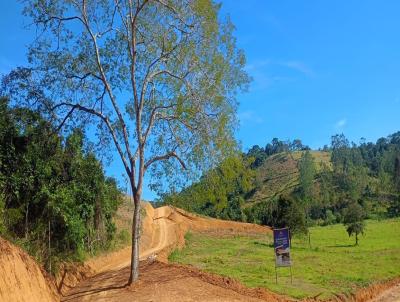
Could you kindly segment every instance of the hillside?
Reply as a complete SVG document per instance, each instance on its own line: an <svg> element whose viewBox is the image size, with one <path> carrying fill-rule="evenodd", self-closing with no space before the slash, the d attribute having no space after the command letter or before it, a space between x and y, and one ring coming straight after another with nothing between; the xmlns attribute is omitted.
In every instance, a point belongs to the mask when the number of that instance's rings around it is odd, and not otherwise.
<svg viewBox="0 0 400 302"><path fill-rule="evenodd" d="M262 165L256 169L256 187L253 194L246 200L247 202L243 207L249 207L260 201L271 199L285 193L289 194L299 185L299 174L298 163L304 151L297 151L295 152L284 152L268 157ZM330 156L330 152L316 151L310 151L315 163L317 172L320 171L323 165L331 167Z"/></svg>
<svg viewBox="0 0 400 302"><path fill-rule="evenodd" d="M193 268L162 263L167 260L168 255L175 247L181 247L184 243L184 235L189 231L213 234L251 234L266 235L271 233L270 228L253 224L219 220L217 219L201 217L177 208L163 207L154 209L150 203L143 203L143 218L140 255L141 263L141 276L139 281L130 287L126 286L126 282L129 276L130 252L130 247L89 260L86 264L92 268L95 274L79 283L62 297L61 301L124 301L185 301L259 301L285 301L287 300L266 290L248 289L236 280L202 272ZM120 216L127 216L126 208L121 210ZM163 262L154 261L156 259Z"/></svg>
<svg viewBox="0 0 400 302"><path fill-rule="evenodd" d="M201 217L177 208L163 207L155 209L148 203L143 203L144 216L141 251L141 276L139 282L130 287L125 285L129 275L130 248L127 248L89 260L85 265L91 268L92 273L61 294L61 301L136 301L252 301L256 302L267 301L285 302L296 300L290 297L272 292L264 286L266 276L272 280L267 285L275 287L271 273L265 274L264 266L274 261L270 260L265 263L265 257L270 258L274 254L266 251L271 240L271 232L269 228L257 225ZM18 248L0 239L0 247L4 260L1 266L0 301L59 301L53 283L42 273L38 265L27 255ZM217 260L216 269L233 257L247 258L249 254L241 243L243 238L250 238L251 256L257 251L261 260L254 266L246 265L246 275L249 271L257 275L252 281L262 280L260 284L252 284L250 288L245 285L248 281L241 268L239 275L233 273L223 276L191 266L172 264L156 261L154 259L165 261L168 255L174 248L183 244L184 234L190 231L189 236L185 236L190 247L201 247L204 241L192 242L196 235L219 239L212 247L216 248L220 245L221 250L229 254L223 259L208 253L202 258L208 266ZM397 294L396 287L398 279L382 284L378 283L356 292L354 301L368 301L390 286L390 292L385 294ZM296 286L300 283L304 291L312 291L315 287L309 287L304 281L295 279ZM258 276L258 272L250 269L258 266L261 261L263 265L263 273ZM324 251L310 251L306 248L299 248L297 252L311 253ZM229 253L237 244L237 252ZM229 240L230 249L223 245ZM377 230L378 240L382 232ZM280 286L292 287L285 283ZM320 227L321 231L330 230ZM346 235L342 240L349 240ZM397 261L394 257L389 261ZM176 250L173 257L178 255ZM296 274L295 278L303 275ZM360 286L370 284L366 282ZM397 244L392 242L392 247Z"/></svg>
<svg viewBox="0 0 400 302"><path fill-rule="evenodd" d="M361 217L375 219L396 217L400 215L400 133L395 133L383 138L378 139L376 143L363 141L359 145L350 142L343 134L331 136L331 146L324 146L322 151L314 151L302 144L300 140L284 141L275 138L263 148L257 145L252 147L245 153L239 152L225 159L215 167L205 172L199 180L178 192L173 192L162 196L162 203L171 205L204 215L229 220L252 222L277 227L285 226L300 227L299 232L304 232L307 224L324 224L341 223L350 206L361 207Z"/></svg>
<svg viewBox="0 0 400 302"><path fill-rule="evenodd" d="M119 250L92 258L85 262L83 266L75 264L75 271L70 271L59 280L52 280L34 260L21 249L0 237L0 301L59 301L59 293L62 301L99 301L99 297L108 301L143 301L160 301L161 297L165 301L174 301L178 299L189 301L194 294L202 301L209 301L213 296L218 296L220 301L261 301L265 299L257 299L260 295L259 291L248 289L236 281L218 276L196 271L191 268L168 265L154 260L166 261L169 253L175 248L183 245L185 232L191 231L221 234L270 234L270 228L253 224L219 220L197 216L177 208L165 207L154 209L150 203L144 202L142 210L142 229L140 251L140 260L148 260L141 263L142 269L141 280L131 288L125 286L129 276L129 268L131 251L130 246ZM128 224L129 206L129 201L125 200L124 204L118 212L117 225L124 227ZM264 290L261 297L277 297L272 301L281 301L279 297ZM89 270L88 274L82 274L83 267ZM185 289L182 288L182 280L185 280ZM154 292L154 286L159 286L158 290ZM180 282L175 282L178 275Z"/></svg>
<svg viewBox="0 0 400 302"><path fill-rule="evenodd" d="M57 290L49 277L41 268L32 257L29 256L25 251L0 237L0 301L8 301L23 302L27 301L36 302L50 302L58 300Z"/></svg>

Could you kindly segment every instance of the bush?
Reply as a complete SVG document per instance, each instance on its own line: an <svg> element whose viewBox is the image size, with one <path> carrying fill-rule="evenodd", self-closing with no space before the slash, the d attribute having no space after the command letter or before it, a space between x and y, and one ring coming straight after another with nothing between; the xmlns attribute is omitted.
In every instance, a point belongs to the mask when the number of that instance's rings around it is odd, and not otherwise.
<svg viewBox="0 0 400 302"><path fill-rule="evenodd" d="M277 199L270 200L262 202L254 206L251 211L249 217L253 217L253 222L261 222L261 224L270 226L277 228L289 227L291 231L291 234L305 234L308 232L307 227L305 213L298 202L296 202L293 198L286 196L282 196Z"/></svg>
<svg viewBox="0 0 400 302"><path fill-rule="evenodd" d="M387 210L387 216L391 218L398 217L400 216L400 195L398 198L392 201L391 202Z"/></svg>
<svg viewBox="0 0 400 302"><path fill-rule="evenodd" d="M326 217L324 221L323 220L323 224L324 226L334 224L337 222L337 218L333 213L330 209L326 210Z"/></svg>

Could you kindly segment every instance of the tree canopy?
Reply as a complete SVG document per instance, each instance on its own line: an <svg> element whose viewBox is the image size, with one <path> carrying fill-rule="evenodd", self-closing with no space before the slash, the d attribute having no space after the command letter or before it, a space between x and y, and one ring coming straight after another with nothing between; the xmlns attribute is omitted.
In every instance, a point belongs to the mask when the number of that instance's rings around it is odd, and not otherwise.
<svg viewBox="0 0 400 302"><path fill-rule="evenodd" d="M358 235L364 233L365 226L364 219L364 215L365 215L362 207L357 203L352 203L346 208L344 216L344 221L342 222L346 225L346 230L349 236L355 234L356 243L354 244L358 245Z"/></svg>
<svg viewBox="0 0 400 302"><path fill-rule="evenodd" d="M244 70L245 60L243 52L236 47L236 41L233 35L234 27L228 18L222 18L219 14L220 5L210 0L165 0L111 1L107 0L57 1L29 0L25 2L24 14L32 19L39 35L30 46L28 58L30 66L11 77L19 88L24 88L33 105L46 112L61 127L73 123L95 125L102 144L107 146L107 141L112 141L120 157L131 184L135 205L133 226L131 282L138 278L138 255L140 215L140 203L145 173L150 171L153 189L162 190L163 179L185 181L192 175L221 161L235 146L233 134L236 124L236 93L245 88L250 79ZM189 172L183 176L175 171L181 168Z"/></svg>

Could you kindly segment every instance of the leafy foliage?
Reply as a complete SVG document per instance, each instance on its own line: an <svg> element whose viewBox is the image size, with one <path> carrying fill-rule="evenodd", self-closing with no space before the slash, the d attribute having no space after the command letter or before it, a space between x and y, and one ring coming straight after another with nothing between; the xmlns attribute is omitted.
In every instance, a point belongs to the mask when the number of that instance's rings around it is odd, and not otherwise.
<svg viewBox="0 0 400 302"><path fill-rule="evenodd" d="M275 139L265 148L255 145L246 153L236 159L244 162L248 170L248 182L253 184L248 187L248 191L241 189L241 185L232 178L225 178L225 173L213 174L220 169L227 169L226 164L239 167L239 164L225 163L211 173L204 174L200 182L193 184L181 192L170 195L164 201L202 214L229 219L237 219L275 226L291 226L295 232L304 233L307 227L314 224L326 225L343 222L348 212L353 210L354 204L358 204L362 208L364 218L372 218L395 217L400 215L399 197L400 191L398 185L400 178L400 131L385 138L381 138L375 143L367 143L362 139L359 145L352 143L342 134L332 136L331 147L324 146L324 152L311 151L298 140L285 142ZM360 234L363 227L361 222L350 226L351 234ZM223 215L229 211L231 207L237 215ZM240 199L241 213L237 208L238 201L232 202L236 198ZM191 208L191 203L196 206Z"/></svg>
<svg viewBox="0 0 400 302"><path fill-rule="evenodd" d="M254 171L250 169L252 159L247 159L239 154L226 159L216 168L210 171L202 177L200 181L191 185L179 193L174 193L163 196L164 203L171 204L195 212L215 217L237 220L243 220L244 216L241 210L241 206L244 202L243 196L253 188Z"/></svg>
<svg viewBox="0 0 400 302"><path fill-rule="evenodd" d="M349 236L351 236L355 233L356 241L356 245L358 245L358 235L364 233L365 224L364 221L364 212L361 206L357 203L353 203L348 206L348 207L345 212L343 221L346 227L346 230Z"/></svg>
<svg viewBox="0 0 400 302"><path fill-rule="evenodd" d="M291 234L303 234L307 233L307 229L305 213L300 202L289 196L281 196L277 198L259 203L247 211L246 212L249 221L251 221L277 228L289 227Z"/></svg>
<svg viewBox="0 0 400 302"><path fill-rule="evenodd" d="M132 249L133 253L129 283L139 278L139 254L140 204L145 174L151 175L151 189L163 193L165 185L179 187L200 176L198 172L208 170L230 154L235 145L234 132L237 126L236 115L237 105L236 94L246 89L250 79L245 70L245 57L243 51L237 48L233 25L230 20L219 15L221 5L212 0L124 1L61 1L26 0L24 4L24 15L30 18L39 34L29 48L28 59L30 64L21 88L29 91L31 86L38 86L44 97L38 102L30 102L30 106L40 107L59 122L60 127L74 123L95 125L102 140L112 141L122 163L131 186L135 205L133 219Z"/></svg>
<svg viewBox="0 0 400 302"><path fill-rule="evenodd" d="M10 108L7 99L3 98L0 102L0 229L2 235L18 241L32 254L49 268L52 262L70 257L75 258L85 252L93 252L98 249L109 248L116 230L112 218L121 200L121 195L114 180L105 177L101 164L90 150L85 150L84 135L78 128L65 139L55 134L53 127L38 114L25 108Z"/></svg>
<svg viewBox="0 0 400 302"><path fill-rule="evenodd" d="M300 193L303 200L310 201L312 197L313 191L313 183L315 178L316 170L313 158L311 154L308 150L303 153L301 158L298 163L299 175L299 183Z"/></svg>

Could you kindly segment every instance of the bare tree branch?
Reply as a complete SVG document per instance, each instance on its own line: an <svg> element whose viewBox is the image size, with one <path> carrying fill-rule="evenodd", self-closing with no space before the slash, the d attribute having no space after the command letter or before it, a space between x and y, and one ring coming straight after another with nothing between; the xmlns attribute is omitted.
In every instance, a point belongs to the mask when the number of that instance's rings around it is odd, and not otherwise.
<svg viewBox="0 0 400 302"><path fill-rule="evenodd" d="M152 158L149 161L148 160L144 166L145 171L146 170L154 163L158 161L163 161L168 160L171 158L176 158L179 162L182 167L182 168L186 170L187 168L183 160L177 155L175 151L172 151L160 156L156 156Z"/></svg>
<svg viewBox="0 0 400 302"><path fill-rule="evenodd" d="M94 115L98 117L105 123L108 128L110 132L118 152L123 162L125 168L128 175L131 175L131 170L126 159L119 142L117 138L117 134L108 117L103 115L102 113L90 108L88 108L79 104L75 104L64 102L58 104L52 108L52 112L53 112L60 107L66 106L71 108L61 123L56 129L61 129L66 120L70 117L75 110L79 110Z"/></svg>
<svg viewBox="0 0 400 302"><path fill-rule="evenodd" d="M112 91L111 86L110 86L105 73L101 62L99 49L97 43L96 37L93 33L90 27L86 12L85 1L83 1L82 8L82 13L84 24L92 40L92 41L96 56L96 61L103 83L107 90L108 94L118 118L121 125L124 139L125 147L131 166L134 166L134 161L133 157L131 153L130 146L126 125L123 117ZM132 168L132 173L134 173L134 168Z"/></svg>
<svg viewBox="0 0 400 302"><path fill-rule="evenodd" d="M148 126L143 136L143 141L145 145L147 139L154 124L158 111L162 109L167 109L172 108L177 105L175 104L170 104L172 105L157 106L153 108L150 115L149 122Z"/></svg>

